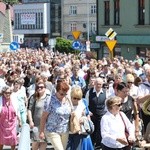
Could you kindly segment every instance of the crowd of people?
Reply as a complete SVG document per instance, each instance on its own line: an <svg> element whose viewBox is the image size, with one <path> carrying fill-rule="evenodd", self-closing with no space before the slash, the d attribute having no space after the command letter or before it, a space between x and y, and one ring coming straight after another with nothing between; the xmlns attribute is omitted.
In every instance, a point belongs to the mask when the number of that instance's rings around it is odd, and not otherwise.
<svg viewBox="0 0 150 150"><path fill-rule="evenodd" d="M143 147L148 143L150 143L150 89L150 57L144 63L139 56L136 56L135 60L128 60L121 57L114 57L113 59L105 58L100 60L81 58L78 55L55 52L47 50L35 50L27 49L14 52L6 52L0 54L0 132L0 150L2 150L4 145L11 146L11 149L14 150L18 142L17 133L17 128L22 126L27 123L30 125L31 130L36 127L38 130L39 137L35 139L33 135L32 150L45 150L47 146L47 142L51 143L55 150L94 150L102 148L102 150L125 150L130 149L135 143L139 146ZM76 133L71 132L69 124L71 115L75 116L81 128L86 118L94 123L94 132L85 135L80 128Z"/></svg>

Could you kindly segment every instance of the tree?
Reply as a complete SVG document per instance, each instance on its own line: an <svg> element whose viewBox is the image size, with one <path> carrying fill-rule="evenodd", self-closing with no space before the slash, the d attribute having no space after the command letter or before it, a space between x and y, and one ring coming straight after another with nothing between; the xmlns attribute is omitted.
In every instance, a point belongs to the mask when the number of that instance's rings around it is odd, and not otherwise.
<svg viewBox="0 0 150 150"><path fill-rule="evenodd" d="M60 52L67 52L65 53L73 52L74 51L72 47L72 41L70 40L64 39L66 38L59 37L57 38L56 39L56 48L55 46L56 50L58 50Z"/></svg>
<svg viewBox="0 0 150 150"><path fill-rule="evenodd" d="M16 4L22 1L23 0L0 0L0 2L2 2L7 3L11 5Z"/></svg>

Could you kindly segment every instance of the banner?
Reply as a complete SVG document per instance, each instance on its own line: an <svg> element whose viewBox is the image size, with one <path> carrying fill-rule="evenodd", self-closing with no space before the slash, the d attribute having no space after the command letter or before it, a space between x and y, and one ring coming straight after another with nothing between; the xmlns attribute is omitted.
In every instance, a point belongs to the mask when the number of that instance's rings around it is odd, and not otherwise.
<svg viewBox="0 0 150 150"><path fill-rule="evenodd" d="M21 14L21 24L24 25L35 25L36 23L36 14L34 13L25 13Z"/></svg>

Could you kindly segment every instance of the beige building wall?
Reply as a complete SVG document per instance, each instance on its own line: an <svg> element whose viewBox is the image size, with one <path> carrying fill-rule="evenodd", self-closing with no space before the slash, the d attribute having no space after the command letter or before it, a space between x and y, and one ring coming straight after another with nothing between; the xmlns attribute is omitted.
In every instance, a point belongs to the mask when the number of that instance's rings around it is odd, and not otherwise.
<svg viewBox="0 0 150 150"><path fill-rule="evenodd" d="M63 0L62 5L62 21L63 19L62 26L62 36L66 38L67 38L69 34L70 36L72 35L71 24L76 24L76 30L81 31L81 33L82 33L80 37L83 38L82 34L87 34L88 29L91 36L91 34L96 31L94 31L91 30L91 23L96 25L96 13L91 14L91 7L94 7L94 4L96 9L96 0ZM76 7L76 14L71 14L71 7ZM96 26L95 25L95 30L96 30ZM88 24L89 24L89 28L88 28Z"/></svg>

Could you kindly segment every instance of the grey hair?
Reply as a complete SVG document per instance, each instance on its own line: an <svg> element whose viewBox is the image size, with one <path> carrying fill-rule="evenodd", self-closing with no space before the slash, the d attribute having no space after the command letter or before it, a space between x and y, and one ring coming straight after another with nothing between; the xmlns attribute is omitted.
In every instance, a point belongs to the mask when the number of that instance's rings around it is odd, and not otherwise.
<svg viewBox="0 0 150 150"><path fill-rule="evenodd" d="M4 92L6 92L9 88L12 93L12 88L9 86L7 85L3 87L1 93L4 94Z"/></svg>

